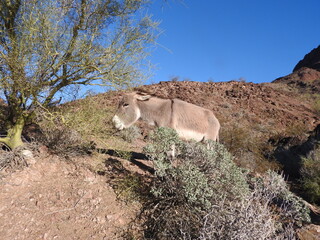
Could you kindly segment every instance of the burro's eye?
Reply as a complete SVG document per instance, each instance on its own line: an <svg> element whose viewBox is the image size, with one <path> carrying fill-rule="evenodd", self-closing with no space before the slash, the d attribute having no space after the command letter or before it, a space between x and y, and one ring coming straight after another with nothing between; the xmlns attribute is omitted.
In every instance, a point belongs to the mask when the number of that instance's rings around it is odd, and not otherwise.
<svg viewBox="0 0 320 240"><path fill-rule="evenodd" d="M123 106L124 107L128 107L130 105L127 103L123 103L122 107Z"/></svg>

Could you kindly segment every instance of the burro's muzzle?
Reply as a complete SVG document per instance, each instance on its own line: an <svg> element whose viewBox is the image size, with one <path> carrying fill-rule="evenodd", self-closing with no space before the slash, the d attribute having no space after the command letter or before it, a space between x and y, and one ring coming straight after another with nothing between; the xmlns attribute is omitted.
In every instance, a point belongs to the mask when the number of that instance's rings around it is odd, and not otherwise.
<svg viewBox="0 0 320 240"><path fill-rule="evenodd" d="M122 122L120 118L116 115L112 118L112 121L116 129L121 130L123 130L125 127L124 123Z"/></svg>

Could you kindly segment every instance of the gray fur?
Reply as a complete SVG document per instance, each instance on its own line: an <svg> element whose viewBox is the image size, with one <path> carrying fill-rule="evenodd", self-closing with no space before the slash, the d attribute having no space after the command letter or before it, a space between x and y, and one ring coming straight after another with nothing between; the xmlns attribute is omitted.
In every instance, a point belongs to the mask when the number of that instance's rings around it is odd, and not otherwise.
<svg viewBox="0 0 320 240"><path fill-rule="evenodd" d="M124 95L120 103L117 111L113 119L114 126L121 130L129 127L139 119L146 121L149 125L154 125L158 127L169 127L175 129L181 138L187 140L193 139L197 141L211 140L218 141L219 137L220 124L218 120L215 116L212 111L178 99L164 99L141 93L133 92Z"/></svg>

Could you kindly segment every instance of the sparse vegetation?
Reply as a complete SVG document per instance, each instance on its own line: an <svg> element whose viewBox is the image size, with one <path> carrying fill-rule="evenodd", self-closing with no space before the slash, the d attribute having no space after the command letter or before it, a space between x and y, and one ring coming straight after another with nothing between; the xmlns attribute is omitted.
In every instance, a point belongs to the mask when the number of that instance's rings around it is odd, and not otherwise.
<svg viewBox="0 0 320 240"><path fill-rule="evenodd" d="M115 192L118 198L126 202L131 202L135 201L138 202L143 200L143 196L142 192L146 190L141 188L146 187L144 183L143 185L143 180L140 175L134 174L128 174L118 179L114 184L114 186Z"/></svg>
<svg viewBox="0 0 320 240"><path fill-rule="evenodd" d="M309 201L318 205L320 205L320 148L318 147L317 149L312 152L309 156L302 159L301 178L301 185L304 193L303 194L305 198Z"/></svg>
<svg viewBox="0 0 320 240"><path fill-rule="evenodd" d="M64 120L64 124L80 133L83 138L88 141L95 141L108 139L114 131L111 123L111 119L114 112L113 108L105 106L101 106L100 102L96 100L94 96L79 100L75 103L68 104L61 110L61 114Z"/></svg>
<svg viewBox="0 0 320 240"><path fill-rule="evenodd" d="M130 160L131 158L131 154L129 151L121 150L117 150L119 149L115 150L115 156L123 159Z"/></svg>
<svg viewBox="0 0 320 240"><path fill-rule="evenodd" d="M130 127L121 131L120 133L120 137L124 139L126 141L130 143L131 143L135 140L140 136L141 136L141 130L136 126L134 125Z"/></svg>
<svg viewBox="0 0 320 240"><path fill-rule="evenodd" d="M245 127L238 124L233 124L230 126L226 126L223 131L221 135L221 141L235 158L235 162L240 166L254 172L258 172L263 173L270 169L275 170L279 170L280 166L272 159L268 159L267 156L270 150L270 147L268 143L266 143L264 139L262 139L255 135L255 132Z"/></svg>
<svg viewBox="0 0 320 240"><path fill-rule="evenodd" d="M15 169L19 169L22 167L28 166L27 165L27 163L25 157L22 153L21 148L18 148L13 151L1 150L0 151L0 171L7 168Z"/></svg>
<svg viewBox="0 0 320 240"><path fill-rule="evenodd" d="M160 128L151 136L151 144L146 148L151 159L156 161L155 165L156 174L151 191L154 197L149 204L146 211L145 234L145 239L287 239L294 239L294 226L301 226L302 223L310 221L307 209L299 198L290 192L282 177L271 171L262 178L249 178L246 171L236 166L233 161L231 154L220 143L210 142L208 147L200 143L183 143L179 141L175 132L170 129ZM166 152L172 143L178 143L177 148L179 152L176 167L171 164ZM163 152L159 146L164 146ZM275 219L276 214L281 219Z"/></svg>
<svg viewBox="0 0 320 240"><path fill-rule="evenodd" d="M56 154L65 156L70 155L77 155L86 152L93 147L93 143L90 143L89 141L82 137L81 133L77 131L75 127L71 124L72 122L66 119L64 114L58 109L52 109L52 111L46 110L48 109L43 109L43 111L38 111L37 119L39 131L34 137L34 141L41 143L47 147ZM76 117L76 115L73 116Z"/></svg>
<svg viewBox="0 0 320 240"><path fill-rule="evenodd" d="M302 99L303 100L310 103L312 108L315 112L316 114L320 115L320 94L318 93L303 93L301 97Z"/></svg>
<svg viewBox="0 0 320 240"><path fill-rule="evenodd" d="M297 123L295 123L287 127L281 134L282 136L299 137L306 137L308 132L308 128L307 128L306 124L299 122Z"/></svg>

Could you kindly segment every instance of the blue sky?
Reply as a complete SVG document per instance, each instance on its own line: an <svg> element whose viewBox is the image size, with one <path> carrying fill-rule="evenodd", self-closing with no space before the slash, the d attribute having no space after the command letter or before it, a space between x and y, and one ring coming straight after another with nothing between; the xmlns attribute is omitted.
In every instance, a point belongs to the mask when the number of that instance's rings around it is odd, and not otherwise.
<svg viewBox="0 0 320 240"><path fill-rule="evenodd" d="M307 53L320 44L320 0L166 0L155 0L149 10L155 20L161 20L160 28L164 31L158 39L158 44L150 59L156 66L153 77L147 83L157 83L161 81L167 81L176 76L182 80L186 78L195 81L206 81L210 79L216 82L232 80L242 78L254 83L269 82L279 77L289 74L297 63Z"/></svg>

